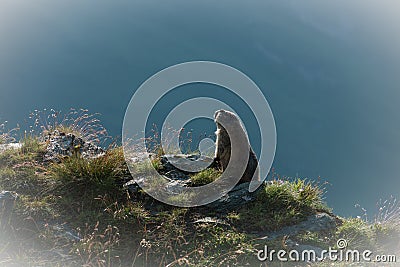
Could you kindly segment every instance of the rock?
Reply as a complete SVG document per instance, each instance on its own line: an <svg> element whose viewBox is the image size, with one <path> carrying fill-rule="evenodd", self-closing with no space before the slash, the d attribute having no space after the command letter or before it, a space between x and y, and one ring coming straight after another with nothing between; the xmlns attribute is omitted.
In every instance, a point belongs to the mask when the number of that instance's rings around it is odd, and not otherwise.
<svg viewBox="0 0 400 267"><path fill-rule="evenodd" d="M0 222L0 226L3 228L7 226L8 224L9 219L12 213L15 203L18 198L18 194L10 192L11 191L1 191L0 194L0 218L1 218Z"/></svg>
<svg viewBox="0 0 400 267"><path fill-rule="evenodd" d="M68 134L57 131L57 130L45 137L45 141L49 143L46 148L46 152L44 156L44 161L47 162L51 161L54 162L60 162L60 157L71 156L76 153L78 153L84 158L94 158L105 154L105 150L98 146L86 141L79 137L77 137L73 134L70 133Z"/></svg>
<svg viewBox="0 0 400 267"><path fill-rule="evenodd" d="M166 186L166 190L171 194L175 194L176 195L183 193L183 188L187 187L190 182L190 179L189 182L188 182L177 180L170 179L166 177L169 181Z"/></svg>
<svg viewBox="0 0 400 267"><path fill-rule="evenodd" d="M279 231L267 233L259 233L259 235L265 235L259 239L271 240L279 237L288 236L295 236L300 233L305 231L312 232L320 232L329 231L336 228L338 224L338 219L335 217L326 213L322 212L323 213L319 213L311 215L304 221L292 226L285 227Z"/></svg>
<svg viewBox="0 0 400 267"><path fill-rule="evenodd" d="M18 194L10 192L11 191L1 191L0 194L0 206L2 211L5 209L12 209L14 205L14 203L18 198Z"/></svg>
<svg viewBox="0 0 400 267"><path fill-rule="evenodd" d="M58 237L62 237L71 241L81 241L81 237L79 237L79 235L75 230L71 229L68 225L64 224L60 225L61 224L53 224L55 225L48 226L46 227L51 227L51 228L54 232L54 236Z"/></svg>
<svg viewBox="0 0 400 267"><path fill-rule="evenodd" d="M166 188L169 192L173 194L177 194L181 193L183 187L188 187L191 183L191 178L188 174L192 172L182 170L175 166L182 166L185 170L193 169L193 170L205 165L207 166L213 163L213 159L209 157L202 157L197 154L178 154L176 155L163 155L160 160L162 165L160 172L165 178L169 181Z"/></svg>
<svg viewBox="0 0 400 267"><path fill-rule="evenodd" d="M205 217L206 218L202 218L197 220L193 222L194 224L201 223L209 223L214 224L229 225L229 224L222 220L217 218Z"/></svg>
<svg viewBox="0 0 400 267"><path fill-rule="evenodd" d="M53 238L52 240L56 240L60 243L64 243L67 242L71 244L75 243L82 241L82 239L76 231L71 229L66 223L60 224L53 222L35 221L37 227L46 233L47 236ZM64 263L71 262L76 257L70 253L70 248L67 246L59 246L56 248L50 248L49 250L45 250L35 251L35 255L29 255L34 259L41 260L40 266L53 266L54 262L60 263Z"/></svg>
<svg viewBox="0 0 400 267"><path fill-rule="evenodd" d="M21 143L10 143L6 144L0 144L0 153L1 153L7 150L12 149L19 149L23 146L22 145Z"/></svg>
<svg viewBox="0 0 400 267"><path fill-rule="evenodd" d="M308 245L300 244L290 239L287 239L285 243L287 247L291 250L295 250L300 254L298 255L302 255L303 252L308 251L313 251L318 257L323 254L322 253L324 249L323 249L319 247Z"/></svg>
<svg viewBox="0 0 400 267"><path fill-rule="evenodd" d="M173 180L177 180L189 183L190 181L190 176L189 176L186 174L177 170L172 170L165 173L165 176Z"/></svg>
<svg viewBox="0 0 400 267"><path fill-rule="evenodd" d="M251 193L248 191L250 182L245 182L247 183L242 183L237 185L229 192L221 198L205 206L206 209L211 209L216 211L220 213L227 213L231 211L236 210L254 200L255 200L256 196L259 191L259 189Z"/></svg>
<svg viewBox="0 0 400 267"><path fill-rule="evenodd" d="M195 173L199 169L204 169L204 166L209 166L214 162L213 158L209 157L202 156L198 154L179 154L173 155L169 154L161 156L161 163L163 167L163 172L176 171L187 174L188 173ZM179 165L181 168L183 169L179 169ZM187 171L192 170L194 171Z"/></svg>
<svg viewBox="0 0 400 267"><path fill-rule="evenodd" d="M140 186L134 181L136 180L131 180L127 182L122 186L126 189L132 194L135 194L139 192L140 188Z"/></svg>
<svg viewBox="0 0 400 267"><path fill-rule="evenodd" d="M162 166L161 167L159 173L164 176L167 181L166 189L172 194L181 194L182 188L187 187L191 184L191 177L189 176L190 172L183 171L174 166L186 166L185 169L190 164L201 166L205 165L212 165L214 161L212 157L202 157L197 154L180 154L176 155L162 155L160 161ZM246 182L237 185L228 193L221 198L203 207L207 210L212 210L221 213L226 213L233 210L236 210L242 206L254 200L258 190L254 192L250 193L248 189L250 183ZM146 178L144 177L136 177L136 179L128 182L123 185L130 193L135 194L139 191L140 188L135 181L139 181ZM146 157L135 157L137 163L138 162L143 161Z"/></svg>
<svg viewBox="0 0 400 267"><path fill-rule="evenodd" d="M129 158L129 162L132 163L139 163L144 161L145 159L150 158L150 159L155 157L155 155L154 153L150 153L138 152L133 155L133 156Z"/></svg>
<svg viewBox="0 0 400 267"><path fill-rule="evenodd" d="M328 232L333 230L342 222L335 216L323 212L315 214L311 215L305 220L295 225L289 226L282 229L274 232L264 233L257 233L257 235L262 237L256 239L263 240L271 240L279 238L284 238L285 244L289 250L293 250L297 251L300 256L304 252L313 251L319 258L325 248L305 244L301 244L290 239L291 236L294 237L301 233L308 232L317 232L319 233Z"/></svg>

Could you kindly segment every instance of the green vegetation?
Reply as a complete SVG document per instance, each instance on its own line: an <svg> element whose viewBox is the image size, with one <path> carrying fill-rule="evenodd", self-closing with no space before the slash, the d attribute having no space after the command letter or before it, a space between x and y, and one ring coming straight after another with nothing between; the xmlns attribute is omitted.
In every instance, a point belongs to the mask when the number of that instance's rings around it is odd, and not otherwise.
<svg viewBox="0 0 400 267"><path fill-rule="evenodd" d="M121 147L107 150L104 155L90 159L85 159L78 154L66 158L62 160L61 164L53 164L48 168L52 176L59 179L64 187L70 187L75 190L79 187L90 189L90 188L102 191L111 190L115 189L116 182L127 174L127 169L122 149Z"/></svg>
<svg viewBox="0 0 400 267"><path fill-rule="evenodd" d="M10 139L10 131L7 131L6 128L6 124L7 122L0 124L0 145L7 143L8 141L12 141Z"/></svg>
<svg viewBox="0 0 400 267"><path fill-rule="evenodd" d="M108 136L106 129L103 127L98 118L99 114L91 114L85 109L69 109L71 110L64 115L61 111L57 111L53 109L45 109L41 110L36 110L30 113L29 118L33 124L29 126L31 135L40 136L44 136L55 131L74 134L75 136L94 143L100 143L105 140Z"/></svg>
<svg viewBox="0 0 400 267"><path fill-rule="evenodd" d="M151 160L152 166L155 170L160 171L162 171L163 166L161 162L161 158L158 156L156 157L155 157Z"/></svg>
<svg viewBox="0 0 400 267"><path fill-rule="evenodd" d="M258 238L266 233L300 222L310 215L319 212L331 212L323 200L324 189L320 185L305 179L275 179L263 185L254 201L242 208L227 214L219 214L216 222L205 222L198 220L211 215L200 208L177 208L165 205L154 200L140 190L136 193L130 193L121 186L129 175L121 147L115 146L109 148L105 154L91 159L83 159L79 153L63 159L58 163L45 163L41 160L45 151L46 143L41 137L43 133L37 131L21 138L21 148L8 150L0 153L0 189L17 192L19 196L12 215L8 217L4 210L0 210L0 265L11 266L179 266L259 266L256 253L266 245L277 250L289 248L285 245L286 236L271 240ZM345 238L353 248L371 247L381 251L397 243L400 229L396 224L383 222L371 224L358 219L342 219L343 223L336 229L325 233L305 232L289 238L302 243L321 247L334 246L338 238ZM222 174L219 170L207 169L191 176L193 186L198 186L212 182ZM149 164L136 163L134 173L145 174ZM161 158L156 156L151 163L158 170L162 169ZM78 127L68 128L58 124L57 129L77 131ZM278 262L267 266L281 266ZM84 125L84 120L78 120Z"/></svg>
<svg viewBox="0 0 400 267"><path fill-rule="evenodd" d="M322 199L323 193L323 189L317 185L305 180L297 179L293 181L286 181L275 179L265 186L258 195L257 201L251 203L241 210L237 219L240 224L248 231L252 230L257 231L276 230L284 226L295 224L305 219L306 217L319 211L331 212L324 203ZM253 222L251 225L248 225L249 220ZM258 218L256 221L252 218Z"/></svg>
<svg viewBox="0 0 400 267"><path fill-rule="evenodd" d="M194 186L199 186L203 185L208 184L214 181L222 175L222 171L211 168L209 168L202 171L191 176L191 185Z"/></svg>
<svg viewBox="0 0 400 267"><path fill-rule="evenodd" d="M4 134L0 134L0 145L4 144L8 141L6 139L6 135Z"/></svg>

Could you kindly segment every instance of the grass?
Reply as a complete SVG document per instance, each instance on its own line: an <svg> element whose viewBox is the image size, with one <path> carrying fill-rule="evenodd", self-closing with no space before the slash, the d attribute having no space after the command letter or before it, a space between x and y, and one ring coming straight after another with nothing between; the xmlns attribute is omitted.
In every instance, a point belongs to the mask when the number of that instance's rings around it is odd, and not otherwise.
<svg viewBox="0 0 400 267"><path fill-rule="evenodd" d="M335 234L335 239L345 239L348 243L348 249L371 250L382 253L389 252L394 253L399 252L400 246L399 247L400 228L397 224L390 222L381 223L379 222L369 223L359 218L349 218L343 220L343 224L338 228Z"/></svg>
<svg viewBox="0 0 400 267"><path fill-rule="evenodd" d="M343 224L337 229L336 236L339 239L345 239L349 245L349 249L355 249L364 250L374 248L374 244L375 242L374 237L373 226L367 224L366 222L359 218L349 218L351 219L344 220Z"/></svg>
<svg viewBox="0 0 400 267"><path fill-rule="evenodd" d="M5 122L0 124L0 145L10 143L15 141L15 137L14 139L13 134L17 129L16 128L14 129L8 130L6 126L7 122L6 120Z"/></svg>
<svg viewBox="0 0 400 267"><path fill-rule="evenodd" d="M359 217L355 218L351 218L343 219L342 225L337 228L335 232L328 237L323 237L319 234L311 233L304 234L297 240L322 247L325 245L326 250L329 247L337 249L337 240L344 239L347 243L346 251L355 250L359 251L361 256L363 251L369 250L373 252L371 257L373 258L377 255L389 257L396 256L398 261L400 231L398 227L395 227L396 224L386 222L384 226L378 222L368 222ZM379 263L368 263L368 265L363 262L359 263L343 262L334 262L327 260L325 261L309 265L311 266L380 266L398 266L398 263L393 262Z"/></svg>
<svg viewBox="0 0 400 267"><path fill-rule="evenodd" d="M1 133L0 136L0 145L8 143L7 142L7 135L5 133Z"/></svg>
<svg viewBox="0 0 400 267"><path fill-rule="evenodd" d="M21 197L17 204L14 218L9 224L13 226L12 237L4 237L4 240L13 240L15 236L19 236L20 243L12 243L13 247L19 248L18 253L9 250L10 246L2 247L2 257L13 263L24 261L37 265L44 264L66 266L60 258L51 263L44 256L48 250L58 250L69 256L68 263L72 266L169 266L206 266L256 264L256 251L263 246L265 242L260 242L251 234L243 230L242 225L237 219L247 215L241 210L236 217L231 215L226 225L217 225L206 223L193 224L193 222L204 216L195 209L172 208L145 198L140 195L133 196L124 191L115 182L124 176L125 168L120 148L114 148L102 157L94 159L83 159L77 156L68 158L59 163L55 163L44 167L47 171L34 176L38 183L34 191L19 190L16 179L11 179L10 184L3 185L5 189L19 192ZM54 233L52 229L38 222L45 222L49 225L56 223L66 223L79 234L82 240L69 240ZM16 157L10 163L21 164L32 159L20 151L14 151ZM207 181L211 178L216 178L218 173L214 171L205 171L198 175L202 181ZM36 257L21 247L30 245L23 241L24 237L29 238L34 249ZM0 170L14 175L12 166ZM29 182L31 178L20 176L18 181ZM278 241L268 241L271 245L278 246ZM137 198L134 202L131 198Z"/></svg>
<svg viewBox="0 0 400 267"><path fill-rule="evenodd" d="M35 155L40 156L40 155L45 153L45 143L41 141L38 137L31 134L26 134L26 132L24 137L21 141L22 146L21 147L21 153L25 155Z"/></svg>
<svg viewBox="0 0 400 267"><path fill-rule="evenodd" d="M163 167L162 163L161 162L161 158L159 156L157 156L155 157L151 160L152 167L156 170L159 171L162 171Z"/></svg>
<svg viewBox="0 0 400 267"><path fill-rule="evenodd" d="M199 186L211 183L212 182L219 178L222 174L222 172L216 169L212 168L208 168L198 173L191 175L191 186Z"/></svg>
<svg viewBox="0 0 400 267"><path fill-rule="evenodd" d="M75 109L71 108L65 115L60 111L52 109L35 110L28 115L31 122L29 133L38 136L44 136L55 131L74 134L74 135L92 143L97 144L104 142L108 137L107 130L103 127L98 118L99 114L98 113L90 114L87 109Z"/></svg>
<svg viewBox="0 0 400 267"><path fill-rule="evenodd" d="M241 226L248 231L267 231L276 230L282 227L300 222L310 215L320 211L330 212L323 200L323 189L318 185L306 180L297 179L293 181L273 180L264 186L257 196L257 200L239 211L238 221ZM253 221L251 225L247 225L249 221Z"/></svg>
<svg viewBox="0 0 400 267"><path fill-rule="evenodd" d="M78 154L64 159L59 163L45 163L41 161L46 145L42 138L43 132L32 131L21 139L22 148L0 152L0 189L18 192L19 196L12 215L6 221L2 220L0 227L0 265L63 266L260 266L257 257L257 251L266 245L277 250L286 248L285 237L269 240L260 240L258 234L279 229L303 221L308 215L323 211L330 212L324 201L324 187L307 179L282 179L274 177L272 181L264 184L258 193L255 201L226 215L213 214L220 222L195 222L211 214L197 208L176 208L157 202L140 190L136 193L128 193L121 185L129 175L121 146L110 147L104 155L90 159L84 159ZM347 238L352 246L359 248L370 246L382 251L398 244L398 210L382 212L381 217L371 224L359 219L343 219L343 224L333 231L326 233L305 232L290 238L296 241L321 247L335 244L337 238ZM218 178L221 173L213 168L191 175L192 187L206 184ZM160 155L156 155L150 164L137 163L134 167L134 175L141 175L153 167L161 171ZM72 238L66 234L67 230L56 230L59 224L79 238ZM71 131L80 127L69 128L54 123L60 129ZM55 129L48 125L42 130ZM281 266L278 262L267 266ZM4 211L0 211L0 216L7 216ZM85 120L77 120L83 125Z"/></svg>
<svg viewBox="0 0 400 267"><path fill-rule="evenodd" d="M49 169L52 176L60 179L63 186L70 187L76 189L82 187L88 189L97 189L101 191L108 190L112 190L116 189L118 180L123 178L126 173L127 175L127 169L122 149L121 147L107 150L105 154L95 158L89 159L85 159L78 154L76 154L70 157L63 159L61 164L52 164Z"/></svg>
<svg viewBox="0 0 400 267"><path fill-rule="evenodd" d="M45 151L45 144L39 142L37 138L30 136L28 136L21 141L22 146L18 149L13 149L7 150L0 154L0 188L11 191L36 193L46 181L45 180L43 174L46 170L40 162L39 162Z"/></svg>
<svg viewBox="0 0 400 267"><path fill-rule="evenodd" d="M110 264L119 264L119 257L113 255L112 251L118 246L120 238L118 228L114 226L108 225L104 230L100 230L99 223L98 221L93 227L89 227L85 229L85 233L81 233L82 238L81 242L74 244L74 250L75 250L80 262L84 266L113 266Z"/></svg>

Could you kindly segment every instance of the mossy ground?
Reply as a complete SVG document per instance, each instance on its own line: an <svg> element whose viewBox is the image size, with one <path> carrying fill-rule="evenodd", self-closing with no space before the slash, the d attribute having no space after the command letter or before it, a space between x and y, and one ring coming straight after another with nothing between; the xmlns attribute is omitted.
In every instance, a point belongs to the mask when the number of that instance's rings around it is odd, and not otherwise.
<svg viewBox="0 0 400 267"><path fill-rule="evenodd" d="M108 149L106 155L93 159L84 159L77 155L65 159L58 163L45 163L41 161L46 145L36 136L24 136L21 149L6 151L0 154L0 190L14 191L19 194L13 215L4 219L5 213L1 210L0 241L0 266L209 266L281 266L281 263L260 263L257 259L257 251L267 245L277 250L286 248L284 237L273 240L260 240L257 234L276 230L302 221L309 215L322 211L330 212L323 200L324 191L320 185L303 179L288 180L276 179L264 184L256 200L245 207L224 215L213 214L224 223L193 223L198 219L211 216L198 208L178 208L158 203L141 191L136 194L130 193L120 185L129 175L121 147L115 146ZM326 233L302 233L292 239L311 245L334 246L337 239L341 237L349 239L357 247L386 248L381 241L399 234L399 228L376 224L370 225L358 219L347 219L337 230ZM219 172L215 170L207 170L192 176L194 187L216 180ZM56 229L58 225L63 225L79 236L80 240L71 238ZM153 165L160 168L159 161L154 160Z"/></svg>

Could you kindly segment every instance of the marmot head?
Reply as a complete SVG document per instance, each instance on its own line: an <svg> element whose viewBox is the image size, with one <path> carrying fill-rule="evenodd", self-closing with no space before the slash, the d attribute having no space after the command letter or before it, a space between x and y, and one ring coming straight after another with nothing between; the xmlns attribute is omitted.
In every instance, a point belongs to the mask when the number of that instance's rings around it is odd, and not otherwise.
<svg viewBox="0 0 400 267"><path fill-rule="evenodd" d="M214 120L215 122L218 126L229 125L235 124L240 125L240 121L236 115L232 112L224 110L219 110L215 112L214 116Z"/></svg>

